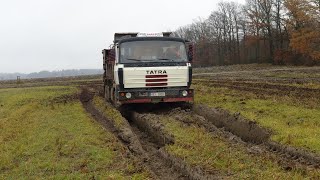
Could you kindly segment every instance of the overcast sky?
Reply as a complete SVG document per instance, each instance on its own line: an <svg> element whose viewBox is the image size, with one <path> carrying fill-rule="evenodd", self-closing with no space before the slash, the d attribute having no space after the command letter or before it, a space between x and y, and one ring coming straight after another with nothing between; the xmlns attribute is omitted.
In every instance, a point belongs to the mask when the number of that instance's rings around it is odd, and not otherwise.
<svg viewBox="0 0 320 180"><path fill-rule="evenodd" d="M108 47L112 42L114 32L158 32L170 30L174 30L178 27L192 23L197 18L207 18L216 7L219 0L163 0L159 1L149 0L115 0L111 1L107 0L0 0L0 72L23 72L25 73L46 70L78 69L95 68L102 68L102 63L101 50ZM242 4L245 0L233 0Z"/></svg>

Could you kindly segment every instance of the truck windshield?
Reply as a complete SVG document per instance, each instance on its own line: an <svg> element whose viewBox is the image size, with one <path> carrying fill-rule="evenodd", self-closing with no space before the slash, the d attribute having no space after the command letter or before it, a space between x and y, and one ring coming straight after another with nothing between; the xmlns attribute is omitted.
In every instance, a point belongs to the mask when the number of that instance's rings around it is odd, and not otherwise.
<svg viewBox="0 0 320 180"><path fill-rule="evenodd" d="M121 43L120 48L120 63L129 63L150 62L183 62L187 61L187 55L184 42L175 41L161 41L148 40L144 41L133 41Z"/></svg>

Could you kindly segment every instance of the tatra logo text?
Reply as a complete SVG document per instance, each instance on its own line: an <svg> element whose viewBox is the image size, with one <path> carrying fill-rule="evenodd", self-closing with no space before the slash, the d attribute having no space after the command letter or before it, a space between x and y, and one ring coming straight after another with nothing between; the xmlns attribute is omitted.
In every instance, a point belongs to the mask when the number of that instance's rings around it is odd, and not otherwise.
<svg viewBox="0 0 320 180"><path fill-rule="evenodd" d="M166 70L147 70L147 72L146 70L147 74L167 74Z"/></svg>

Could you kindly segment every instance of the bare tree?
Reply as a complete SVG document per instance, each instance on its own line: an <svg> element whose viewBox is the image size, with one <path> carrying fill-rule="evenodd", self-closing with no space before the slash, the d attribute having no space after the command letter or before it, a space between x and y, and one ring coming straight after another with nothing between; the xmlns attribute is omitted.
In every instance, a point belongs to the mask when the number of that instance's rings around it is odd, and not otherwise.
<svg viewBox="0 0 320 180"><path fill-rule="evenodd" d="M248 21L247 20L249 30L251 35L251 38L256 40L255 53L255 59L259 61L260 57L260 32L262 29L262 24L260 16L259 6L257 0L246 0L246 4L244 9L247 17ZM249 58L252 59L252 58L253 57Z"/></svg>
<svg viewBox="0 0 320 180"><path fill-rule="evenodd" d="M299 37L304 37L313 43L305 46L314 50L319 40L320 33L320 0L246 0L246 4L242 5L234 2L226 2L222 1L217 4L217 10L213 11L207 19L203 19L199 18L189 25L184 26L176 30L176 35L194 41L197 45L196 58L201 61L201 65L220 65L231 64L264 62L275 63L284 62L287 55L292 52L289 46L296 47L299 45L296 41ZM309 54L313 57L318 58L318 51L304 50L305 54ZM308 32L307 36L298 36L292 32ZM316 37L311 39L308 37ZM294 40L293 36L297 37Z"/></svg>

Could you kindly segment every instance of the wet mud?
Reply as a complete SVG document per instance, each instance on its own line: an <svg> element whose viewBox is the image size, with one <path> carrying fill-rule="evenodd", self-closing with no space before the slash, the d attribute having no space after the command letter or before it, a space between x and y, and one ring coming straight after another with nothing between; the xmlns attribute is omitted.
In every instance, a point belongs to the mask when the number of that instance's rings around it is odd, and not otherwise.
<svg viewBox="0 0 320 180"><path fill-rule="evenodd" d="M117 128L113 125L113 121L104 116L104 115L95 108L91 101L95 93L84 87L80 95L80 99L85 109L94 119L105 127L109 131L113 132L116 137L128 148L128 153L137 157L141 160L141 164L147 168L152 174L154 179L217 179L218 176L212 175L207 175L198 168L194 168L190 166L181 159L172 155L165 151L164 147L165 145L174 143L174 139L172 135L164 131L163 124L157 120L157 115L141 114L130 110L130 109L122 110L125 117L128 123L122 128ZM95 92L97 96L99 93Z"/></svg>

